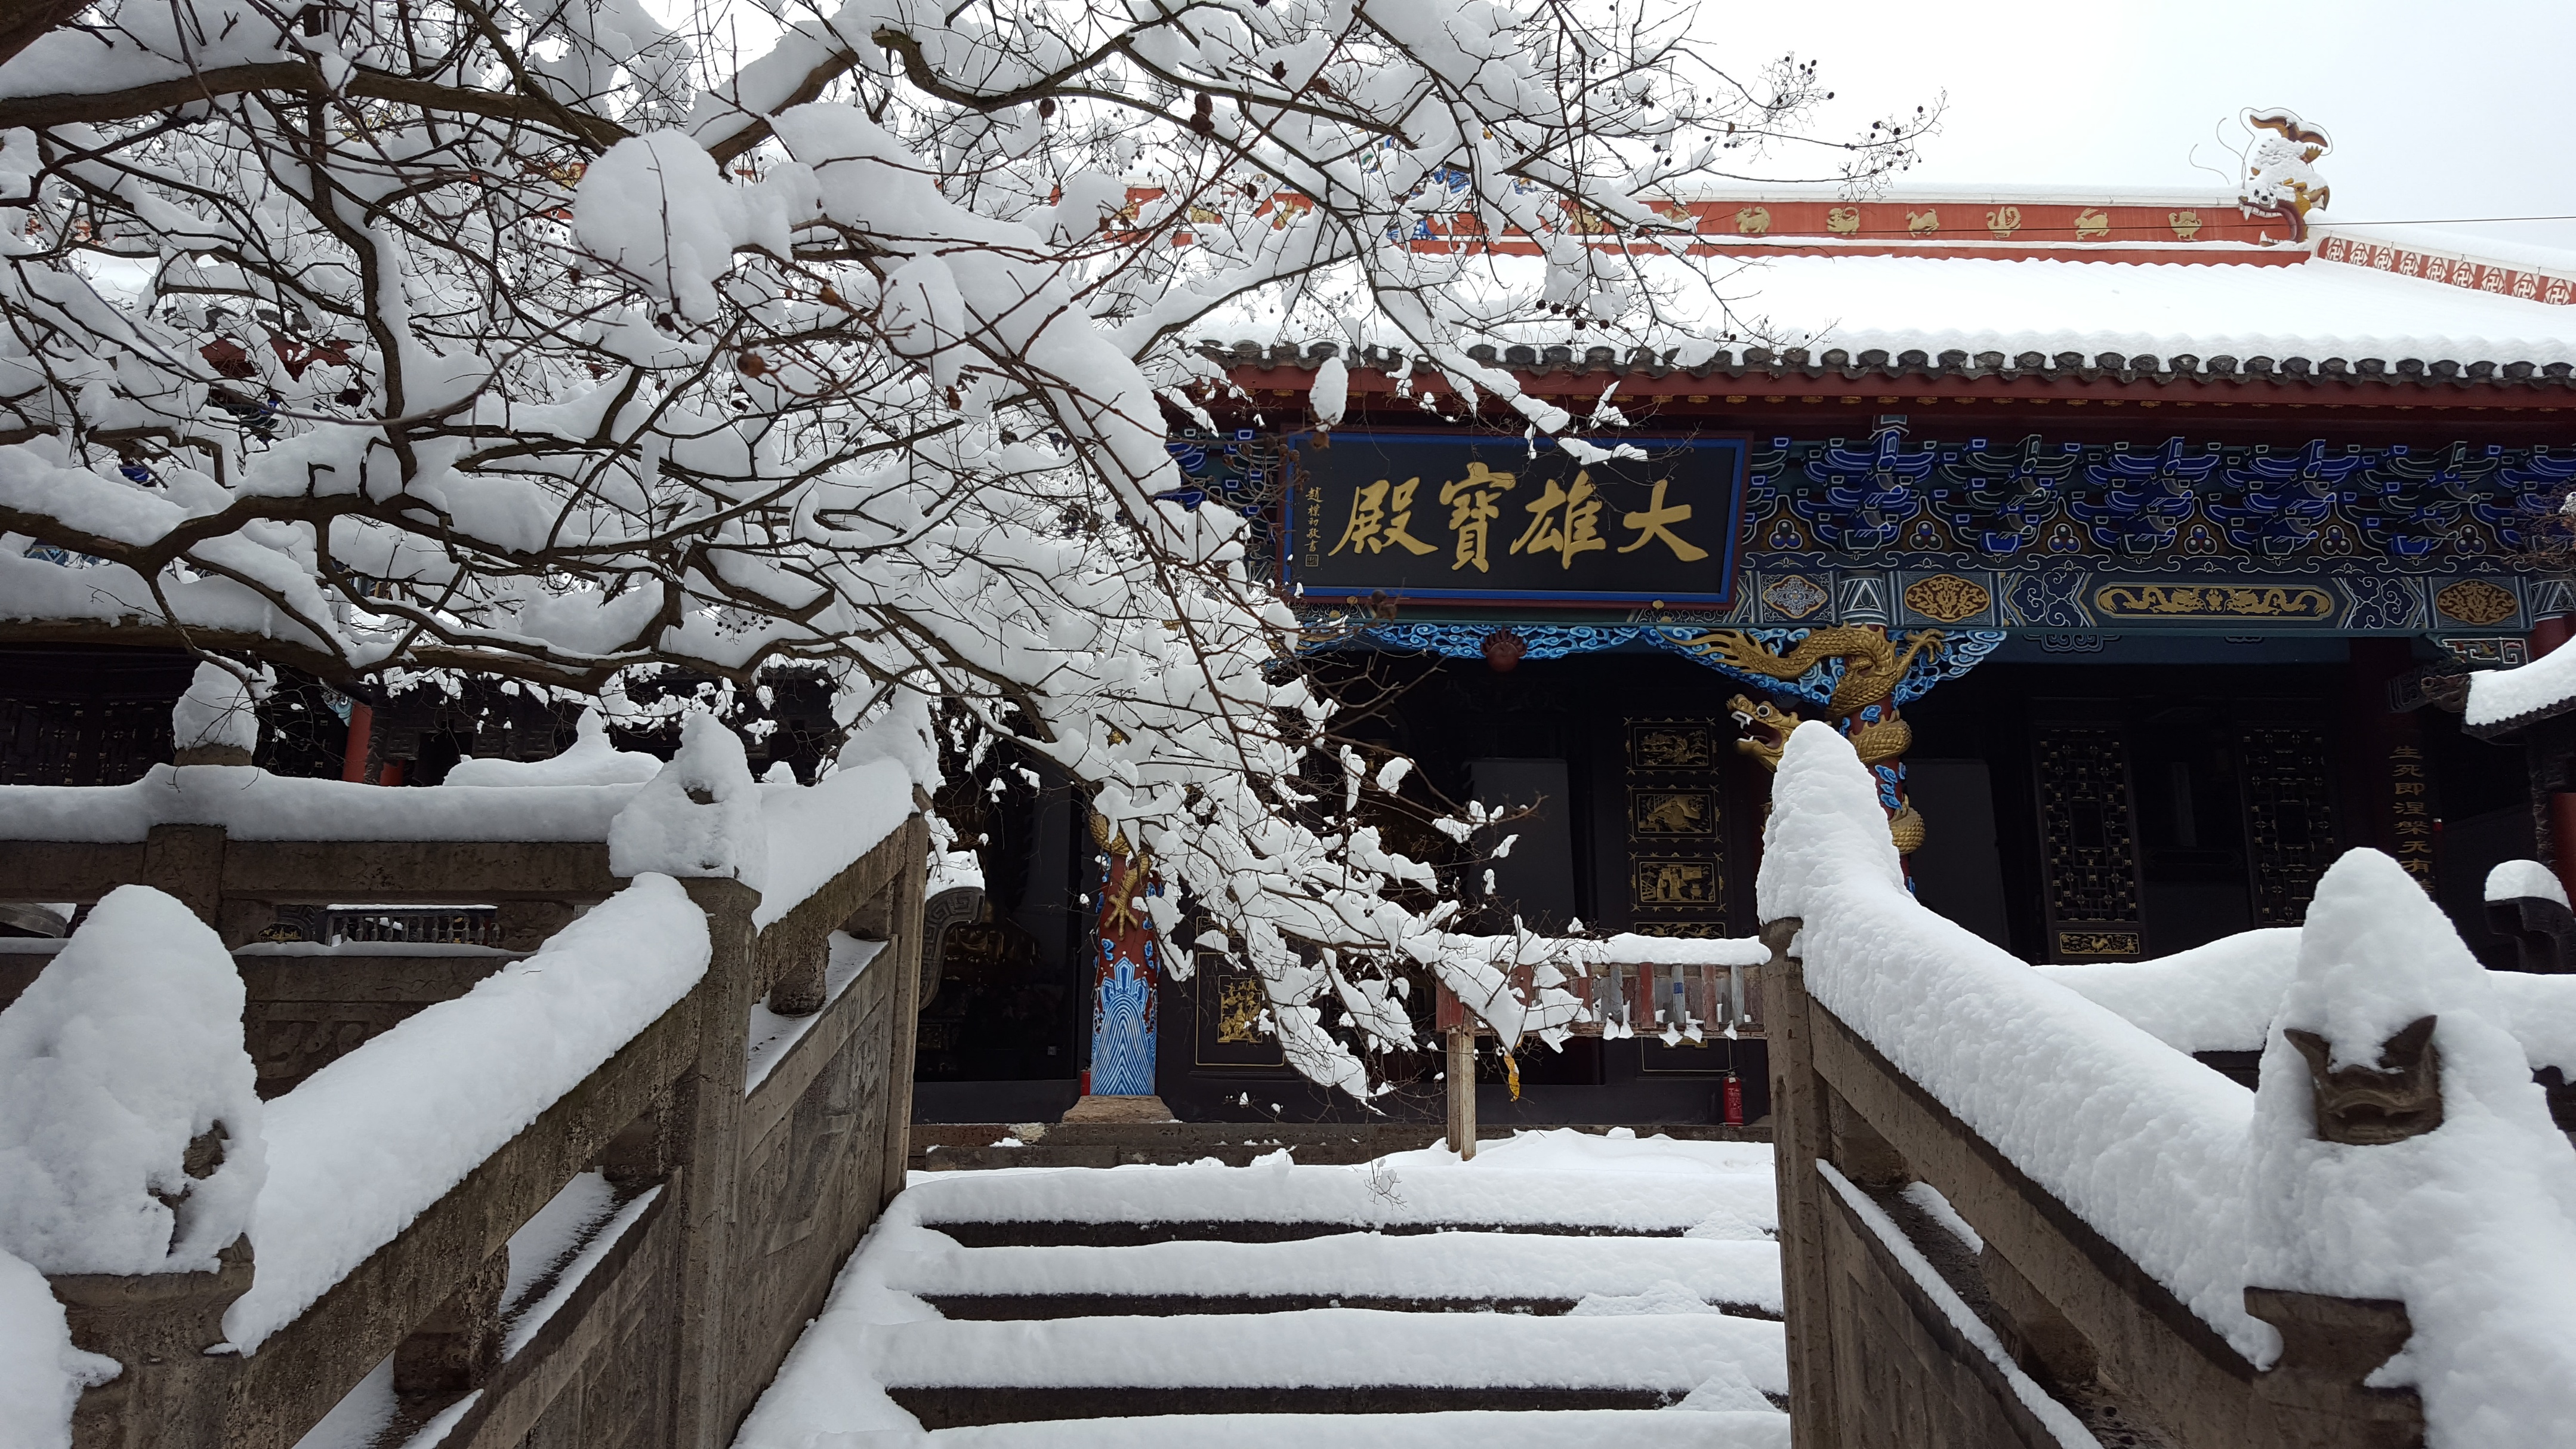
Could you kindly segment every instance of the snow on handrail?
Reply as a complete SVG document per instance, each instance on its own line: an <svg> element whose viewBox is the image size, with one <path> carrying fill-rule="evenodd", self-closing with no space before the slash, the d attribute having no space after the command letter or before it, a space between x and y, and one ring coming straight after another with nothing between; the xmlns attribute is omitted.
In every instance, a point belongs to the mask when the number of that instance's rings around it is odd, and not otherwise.
<svg viewBox="0 0 2576 1449"><path fill-rule="evenodd" d="M297 1317L681 999L705 974L712 950L705 915L675 880L645 874L551 938L534 955L504 967L460 998L431 1005L325 1067L265 1108L268 1177L251 1216L256 1275L252 1287L224 1316L229 1341L248 1353Z"/></svg>
<svg viewBox="0 0 2576 1449"><path fill-rule="evenodd" d="M1906 886L1870 776L1845 739L1819 723L1795 731L1776 777L1756 898L1762 920L1800 919L1797 949L1809 995L2013 1164L2169 1290L2251 1361L2269 1347L2271 1332L2243 1309L2242 1183L2253 1094L1916 902Z"/></svg>

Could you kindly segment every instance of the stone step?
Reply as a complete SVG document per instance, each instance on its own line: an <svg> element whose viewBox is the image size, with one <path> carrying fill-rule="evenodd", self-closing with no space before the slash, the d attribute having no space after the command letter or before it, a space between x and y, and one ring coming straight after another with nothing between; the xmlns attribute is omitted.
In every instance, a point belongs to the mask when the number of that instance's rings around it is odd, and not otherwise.
<svg viewBox="0 0 2576 1449"><path fill-rule="evenodd" d="M1653 1408L1678 1401L1711 1380L1736 1383L1745 1393L1786 1394L1787 1376L1782 1324L1706 1312L1576 1317L1509 1314L1427 1314L1344 1307L1248 1314L1088 1317L1000 1322L960 1319L910 1323L870 1351L875 1379L928 1428L1124 1414L1292 1413L1389 1414L1506 1407L1519 1411Z"/></svg>
<svg viewBox="0 0 2576 1449"><path fill-rule="evenodd" d="M1378 1224L1306 1220L1269 1221L1217 1220L1164 1222L1086 1221L926 1221L921 1226L949 1236L966 1248L1027 1247L1130 1247L1175 1242L1274 1243L1300 1241L1362 1233L1399 1237L1460 1233L1602 1237L1680 1238L1688 1229L1679 1226L1639 1229L1584 1223L1506 1224L1467 1222Z"/></svg>
<svg viewBox="0 0 2576 1449"><path fill-rule="evenodd" d="M1059 1123L913 1124L910 1167L921 1172L1026 1167L1100 1167L1143 1164L1179 1165L1213 1159L1238 1168L1285 1147L1304 1165L1351 1165L1393 1153L1426 1149L1443 1138L1439 1123L1311 1124L1255 1123L1141 1123L1068 1121ZM1769 1122L1744 1126L1700 1124L1638 1125L1635 1130L1685 1141L1770 1142ZM1570 1129L1596 1135L1615 1130L1610 1125L1583 1125Z"/></svg>
<svg viewBox="0 0 2576 1449"><path fill-rule="evenodd" d="M1217 1296L1082 1293L1016 1294L917 1294L923 1300L951 1320L1007 1321L1124 1316L1251 1315L1342 1308L1427 1314L1491 1313L1546 1317L1569 1314L1580 1300L1563 1297L1428 1297L1313 1292ZM1779 1322L1778 1310L1747 1302L1716 1301L1711 1304L1720 1314Z"/></svg>
<svg viewBox="0 0 2576 1449"><path fill-rule="evenodd" d="M1777 1317L1782 1303L1778 1247L1758 1234L1735 1238L1541 1235L1469 1231L1424 1235L1358 1232L1277 1242L1175 1241L1136 1246L952 1247L916 1229L934 1247L907 1253L887 1285L929 1299L952 1317L1068 1317L1052 1303L1098 1302L1133 1305L1087 1309L1091 1313L1273 1312L1288 1307L1376 1307L1423 1312L1491 1310L1557 1314L1589 1296L1659 1300L1622 1306L1686 1312L1703 1303L1736 1305L1747 1316Z"/></svg>
<svg viewBox="0 0 2576 1449"><path fill-rule="evenodd" d="M1047 1420L944 1430L931 1437L933 1449L1208 1449L1310 1449L1328 1443L1383 1449L1567 1449L1571 1446L1614 1446L1618 1449L1790 1449L1789 1419L1778 1412L1687 1412L1664 1410L1466 1410L1359 1416L1295 1413L1147 1416L1101 1421Z"/></svg>
<svg viewBox="0 0 2576 1449"><path fill-rule="evenodd" d="M1655 1390L1554 1388L1435 1388L1392 1386L1314 1387L1207 1387L1189 1388L1113 1387L1083 1388L968 1387L887 1389L890 1398L932 1431L992 1425L1143 1416L1296 1415L1340 1416L1419 1415L1478 1409L1513 1413L1662 1409L1686 1394Z"/></svg>

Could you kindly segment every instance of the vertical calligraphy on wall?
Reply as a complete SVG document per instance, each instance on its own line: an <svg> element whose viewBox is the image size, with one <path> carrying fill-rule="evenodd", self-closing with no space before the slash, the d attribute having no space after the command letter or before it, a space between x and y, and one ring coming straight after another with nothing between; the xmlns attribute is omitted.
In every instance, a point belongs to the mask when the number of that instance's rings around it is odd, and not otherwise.
<svg viewBox="0 0 2576 1449"><path fill-rule="evenodd" d="M2436 822L2432 813L2429 785L2422 751L2413 744L2397 744L2389 750L2387 773L2393 855L2429 894L2434 888Z"/></svg>

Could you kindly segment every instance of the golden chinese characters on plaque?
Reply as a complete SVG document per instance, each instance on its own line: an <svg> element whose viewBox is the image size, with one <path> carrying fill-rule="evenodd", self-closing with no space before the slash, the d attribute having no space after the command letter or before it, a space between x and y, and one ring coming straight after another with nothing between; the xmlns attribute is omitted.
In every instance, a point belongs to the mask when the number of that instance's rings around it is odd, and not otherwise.
<svg viewBox="0 0 2576 1449"><path fill-rule="evenodd" d="M1267 1006L1260 981L1247 975L1226 981L1221 989L1217 1041L1222 1044L1263 1044L1266 1040L1259 1027L1260 1019Z"/></svg>
<svg viewBox="0 0 2576 1449"><path fill-rule="evenodd" d="M1577 471L1570 483L1547 478L1536 496L1520 506L1529 521L1505 551L1511 555L1556 556L1560 567L1570 569L1583 554L1612 549L1612 542L1601 533L1604 504L1589 472ZM1397 482L1381 479L1354 489L1339 540L1326 556L1376 554L1392 545L1418 557L1440 551L1413 534L1414 505L1423 482L1417 476ZM1452 570L1491 571L1492 524L1505 513L1501 499L1520 484L1517 474L1494 471L1480 460L1468 463L1463 477L1443 483L1435 497L1449 509L1447 520L1453 543ZM1658 544L1680 563L1700 563L1710 555L1678 530L1694 519L1694 504L1669 502L1670 479L1653 480L1646 508L1618 513L1616 525L1630 536L1615 552L1624 555Z"/></svg>

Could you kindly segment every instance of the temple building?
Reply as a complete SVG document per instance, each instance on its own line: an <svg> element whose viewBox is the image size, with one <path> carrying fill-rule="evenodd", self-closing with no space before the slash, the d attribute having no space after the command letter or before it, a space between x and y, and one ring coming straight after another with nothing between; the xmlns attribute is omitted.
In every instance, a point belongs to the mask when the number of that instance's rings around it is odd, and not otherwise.
<svg viewBox="0 0 2576 1449"><path fill-rule="evenodd" d="M2500 860L2570 861L2517 736L2461 725L2456 674L2525 664L2565 638L2575 612L2561 506L2576 485L2576 258L2460 252L2229 196L2029 193L1709 196L1677 204L1721 282L1656 301L1663 315L1751 341L1690 347L1567 325L1560 336L1499 339L1478 358L1572 415L1586 449L1531 448L1490 395L1475 409L1436 368L1392 350L1209 339L1236 390L1175 441L1194 503L1250 513L1307 626L1311 657L1351 702L1345 732L1419 761L1407 799L1515 805L1510 854L1451 847L1395 809L1380 823L1393 843L1449 865L1472 894L1491 868L1485 923L1713 939L1750 937L1770 765L1796 722L1827 720L1870 762L1920 900L2034 963L2164 957L2252 927L2298 925L2318 874L2347 847L2374 845L2403 862L2492 966L2512 967L2516 945L2489 929L2481 885ZM1296 1079L1256 1025L1260 993L1215 962L1183 978L1095 920L1113 857L1068 793L1030 789L991 858L984 925L953 937L924 1039L923 1110L955 1120L1022 1120L1070 1101L1111 1017L1109 976L1155 982L1143 1045L1122 1027L1117 1093L1146 1082L1183 1119L1295 1120L1359 1115ZM1766 1111L1758 987L1729 965L1637 963L1593 995L1628 1031L1479 1060L1485 1122L1746 1121ZM1437 1114L1438 1060L1390 1064L1390 1113ZM1347 366L1347 405L1319 418L1309 396L1327 357Z"/></svg>

